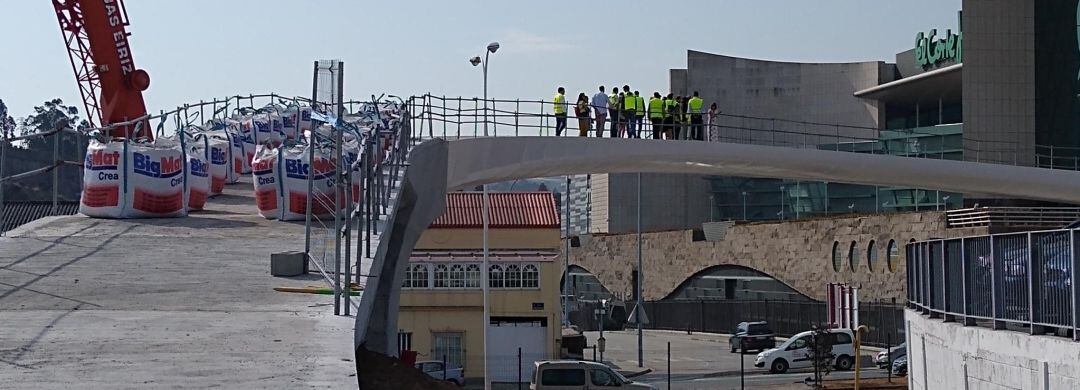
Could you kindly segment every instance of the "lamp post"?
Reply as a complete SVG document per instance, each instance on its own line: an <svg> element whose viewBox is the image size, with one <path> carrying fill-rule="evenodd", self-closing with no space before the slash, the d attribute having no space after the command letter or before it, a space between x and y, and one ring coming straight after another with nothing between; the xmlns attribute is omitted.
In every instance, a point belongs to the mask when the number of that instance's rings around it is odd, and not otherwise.
<svg viewBox="0 0 1080 390"><path fill-rule="evenodd" d="M488 368L488 347L487 338L490 314L488 305L489 285L489 246L488 242L489 230L489 198L488 187L485 183L482 188L482 240L483 248L481 277L483 296L483 328L482 326L484 357L484 390L490 389L491 383ZM489 55L497 51L500 46L497 42L492 42L487 46L483 62L478 55L470 59L470 63L475 66L483 64L483 86L485 107L484 112L484 136L488 137L487 108L487 75Z"/></svg>
<svg viewBox="0 0 1080 390"><path fill-rule="evenodd" d="M786 187L782 185L782 186L779 187L780 191L780 198L781 206L780 210L778 214L779 214L781 220L784 220L785 207Z"/></svg>
<svg viewBox="0 0 1080 390"><path fill-rule="evenodd" d="M742 200L742 210L743 218L742 218L745 222L747 219L747 194L746 190L741 192Z"/></svg>

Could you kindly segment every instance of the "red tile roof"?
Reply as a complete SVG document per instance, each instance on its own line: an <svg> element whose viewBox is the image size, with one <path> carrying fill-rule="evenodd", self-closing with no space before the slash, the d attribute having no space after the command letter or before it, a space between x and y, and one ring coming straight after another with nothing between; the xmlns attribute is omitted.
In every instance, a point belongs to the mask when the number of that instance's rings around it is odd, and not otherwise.
<svg viewBox="0 0 1080 390"><path fill-rule="evenodd" d="M540 192L489 192L489 228L559 228L560 224L559 213L552 193L545 191ZM429 228L482 228L482 192L453 192L447 194L447 203L445 212L431 224Z"/></svg>

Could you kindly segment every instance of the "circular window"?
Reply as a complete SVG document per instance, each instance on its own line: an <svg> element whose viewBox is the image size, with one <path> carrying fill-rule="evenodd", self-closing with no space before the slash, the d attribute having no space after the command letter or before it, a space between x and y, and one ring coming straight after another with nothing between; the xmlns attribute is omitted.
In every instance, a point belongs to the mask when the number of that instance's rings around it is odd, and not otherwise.
<svg viewBox="0 0 1080 390"><path fill-rule="evenodd" d="M896 272L896 270L898 259L898 254L899 250L895 240L889 240L887 247L887 265L889 272Z"/></svg>
<svg viewBox="0 0 1080 390"><path fill-rule="evenodd" d="M853 240L849 247L848 254L850 268L852 272L856 272L858 264L858 253L856 250L856 242Z"/></svg>
<svg viewBox="0 0 1080 390"><path fill-rule="evenodd" d="M875 241L871 240L867 247L867 262L868 270L872 272L874 271L878 258L875 249Z"/></svg>
<svg viewBox="0 0 1080 390"><path fill-rule="evenodd" d="M841 249L838 241L835 241L832 250L832 259L833 267L835 272L840 272L842 265L842 256Z"/></svg>

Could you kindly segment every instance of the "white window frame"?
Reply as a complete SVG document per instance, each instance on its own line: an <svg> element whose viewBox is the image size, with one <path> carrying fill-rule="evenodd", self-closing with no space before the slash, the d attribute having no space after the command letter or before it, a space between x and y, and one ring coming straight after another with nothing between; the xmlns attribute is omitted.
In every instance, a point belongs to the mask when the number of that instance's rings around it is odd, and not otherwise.
<svg viewBox="0 0 1080 390"><path fill-rule="evenodd" d="M445 263L437 263L432 267L433 283L430 285L435 289L445 289L449 288L450 280L449 265ZM440 272L444 275L445 275L443 279L440 279ZM439 285L440 281L441 281L445 284ZM440 271L440 267L442 270Z"/></svg>
<svg viewBox="0 0 1080 390"><path fill-rule="evenodd" d="M481 288L482 277L481 268L481 264L475 263L468 263L465 267L465 289L477 289Z"/></svg>
<svg viewBox="0 0 1080 390"><path fill-rule="evenodd" d="M448 289L464 289L466 284L466 265L462 263L453 263L449 265L449 274Z"/></svg>

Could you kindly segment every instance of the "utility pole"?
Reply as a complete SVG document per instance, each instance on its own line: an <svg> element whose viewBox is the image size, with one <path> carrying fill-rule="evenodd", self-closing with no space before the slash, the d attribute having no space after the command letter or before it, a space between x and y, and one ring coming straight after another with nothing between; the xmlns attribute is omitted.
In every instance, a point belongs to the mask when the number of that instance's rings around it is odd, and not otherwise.
<svg viewBox="0 0 1080 390"><path fill-rule="evenodd" d="M641 197L642 193L641 184L641 172L637 173L637 211L636 215L637 235L637 259L636 298L636 309L638 360L638 367L643 367L643 321L644 313L642 293L643 277L642 244L641 205Z"/></svg>

